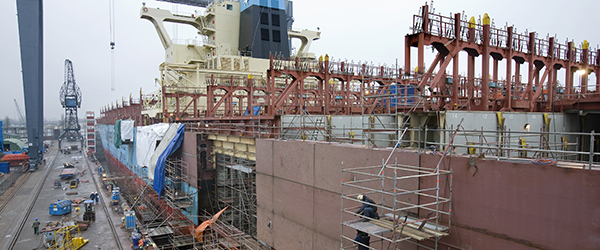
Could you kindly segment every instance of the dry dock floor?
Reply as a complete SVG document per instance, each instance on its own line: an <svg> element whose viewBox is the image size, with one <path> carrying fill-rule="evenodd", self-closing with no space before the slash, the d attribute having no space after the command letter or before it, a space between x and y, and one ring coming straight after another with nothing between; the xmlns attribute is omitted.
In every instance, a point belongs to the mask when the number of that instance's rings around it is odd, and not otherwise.
<svg viewBox="0 0 600 250"><path fill-rule="evenodd" d="M96 221L92 223L86 231L81 231L81 236L90 241L82 249L118 249L116 242L107 220L108 218L112 219L114 225L123 249L130 249L129 233L120 227L122 214L117 214L109 207L109 218L102 206L109 206L110 196L105 189L98 190L91 178L95 178L100 186L98 170L98 165L88 161L83 153L75 152L71 154L62 154L57 152L57 142L53 140L53 144L45 155L46 165L41 167L26 178L28 174L23 174L13 187L0 197L0 204L4 204L11 193L16 192L14 198L8 201L5 208L0 213L0 235L4 235L0 240L0 248L6 249L7 244L13 236L18 223L33 198L39 183L43 181L46 170L50 167L49 173L28 217L18 238L14 249L45 249L42 244L42 234L36 236L33 231L32 225L36 217L41 222L40 231L47 221L55 221L60 220L62 216L49 215L49 207L51 203L58 200L75 199L89 199L91 192L98 192L104 201L96 203ZM67 181L62 181L62 189L53 187L54 179L60 179L58 176L63 169L64 162L74 162L77 169L76 177L81 181L88 180L84 182L80 182L78 188L70 189ZM73 205L71 213L63 216L72 218L76 217L75 205ZM82 221L83 205L79 205L81 213L77 219ZM16 188L21 181L26 181L20 189ZM67 195L66 192L78 192L78 195ZM91 164L91 173L87 165ZM69 143L65 146L75 143Z"/></svg>

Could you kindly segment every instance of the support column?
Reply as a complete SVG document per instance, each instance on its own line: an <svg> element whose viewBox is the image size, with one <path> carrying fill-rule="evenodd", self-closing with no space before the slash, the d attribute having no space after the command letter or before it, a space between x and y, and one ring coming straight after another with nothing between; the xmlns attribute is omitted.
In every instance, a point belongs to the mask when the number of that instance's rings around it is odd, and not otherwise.
<svg viewBox="0 0 600 250"><path fill-rule="evenodd" d="M248 85L249 91L247 99L247 112L249 116L253 116L254 114L253 108L254 96L253 90L254 88L253 75L249 74L251 75L248 75ZM245 114L243 112L243 110L241 114Z"/></svg>
<svg viewBox="0 0 600 250"><path fill-rule="evenodd" d="M422 8L422 14L421 12L422 20L422 30L423 31L418 34L418 65L417 63L418 70L419 71L415 73L421 73L421 74L425 72L424 61L424 36L429 30L429 6L425 4Z"/></svg>
<svg viewBox="0 0 600 250"><path fill-rule="evenodd" d="M584 74L582 75L581 90L581 94L586 94L588 91L588 78L589 72L588 74L588 69L589 61L588 63L589 53L589 43L585 40L584 40L582 48L583 48L582 69L584 70Z"/></svg>
<svg viewBox="0 0 600 250"><path fill-rule="evenodd" d="M489 86L489 59L490 55L489 51L490 33L490 19L486 12L483 18L483 33L482 56L482 83L481 81L482 87L482 93L481 104L483 105L482 110L486 111L489 110L489 99L490 95Z"/></svg>
<svg viewBox="0 0 600 250"><path fill-rule="evenodd" d="M534 62L535 46L535 33L530 31L529 36L529 45L528 50L529 53L528 58L529 56L528 65L528 81L526 89L526 94L529 105L529 110L527 111L532 111L533 107L532 104L533 100L533 82L535 74Z"/></svg>
<svg viewBox="0 0 600 250"><path fill-rule="evenodd" d="M596 80L596 92L597 96L600 95L600 66L600 56L597 56L595 64L596 64L596 67L594 69ZM597 50L597 55L600 55L600 49Z"/></svg>
<svg viewBox="0 0 600 250"><path fill-rule="evenodd" d="M552 108L554 100L554 97L556 93L556 88L557 70L552 66L550 66L554 68L552 68L549 73L548 79L547 92L546 108L546 112L548 112L555 111Z"/></svg>
<svg viewBox="0 0 600 250"><path fill-rule="evenodd" d="M325 116L330 114L331 98L331 88L329 70L329 58L327 54L326 54L324 62L324 83L325 87L324 96L325 103L324 106L324 112Z"/></svg>
<svg viewBox="0 0 600 250"><path fill-rule="evenodd" d="M453 73L452 96L452 109L458 109L460 91L459 90L460 81L459 70L459 53L455 53L457 54L453 58ZM461 18L461 13L455 13L454 18L454 33L456 41L458 47L462 42L460 40L460 36L461 24L460 26Z"/></svg>
<svg viewBox="0 0 600 250"><path fill-rule="evenodd" d="M420 74L421 74L425 72L424 69L424 33L420 33L418 36L418 55L417 72L414 72Z"/></svg>
<svg viewBox="0 0 600 250"><path fill-rule="evenodd" d="M572 53L573 48L573 44L572 42L568 42L567 47L567 55L565 69L565 94L567 99L572 99L573 89L573 73L571 67L571 63L573 59L573 51Z"/></svg>
<svg viewBox="0 0 600 250"><path fill-rule="evenodd" d="M404 68L405 74L410 75L411 71L411 45L408 36L405 36L405 70Z"/></svg>
<svg viewBox="0 0 600 250"><path fill-rule="evenodd" d="M474 88L475 68L475 56L469 54L468 56L467 69L467 96L469 99L472 104L475 93Z"/></svg>
<svg viewBox="0 0 600 250"><path fill-rule="evenodd" d="M512 56L513 50L511 40L512 42L513 31L513 27L511 26L512 27L508 27L508 48L506 62L506 80L505 84L506 88L506 93L505 97L504 110L508 111L512 111L512 97L513 93L512 88L513 87L512 80L512 63L513 61Z"/></svg>
<svg viewBox="0 0 600 250"><path fill-rule="evenodd" d="M460 93L459 88L460 83L459 68L459 54L457 53L453 58L453 74L452 95L452 109L454 110L458 108L459 97Z"/></svg>

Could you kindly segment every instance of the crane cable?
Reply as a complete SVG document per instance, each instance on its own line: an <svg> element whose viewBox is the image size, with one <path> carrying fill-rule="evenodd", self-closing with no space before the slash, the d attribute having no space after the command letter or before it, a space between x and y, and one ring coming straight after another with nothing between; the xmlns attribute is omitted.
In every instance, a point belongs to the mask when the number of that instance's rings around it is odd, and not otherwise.
<svg viewBox="0 0 600 250"><path fill-rule="evenodd" d="M114 58L115 36L115 19L114 4L114 0L109 0L109 21L110 37L111 59L111 91L115 91L115 68Z"/></svg>

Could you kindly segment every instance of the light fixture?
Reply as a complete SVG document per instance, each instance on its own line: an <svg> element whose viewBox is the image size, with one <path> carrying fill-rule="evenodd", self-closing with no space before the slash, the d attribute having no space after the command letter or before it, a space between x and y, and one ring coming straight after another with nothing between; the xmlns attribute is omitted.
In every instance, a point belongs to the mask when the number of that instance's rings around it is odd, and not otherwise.
<svg viewBox="0 0 600 250"><path fill-rule="evenodd" d="M582 76L583 75L587 72L586 71L585 69L581 69L576 71L578 74Z"/></svg>
<svg viewBox="0 0 600 250"><path fill-rule="evenodd" d="M524 128L526 131L530 131L530 124L528 123L527 122L524 126Z"/></svg>

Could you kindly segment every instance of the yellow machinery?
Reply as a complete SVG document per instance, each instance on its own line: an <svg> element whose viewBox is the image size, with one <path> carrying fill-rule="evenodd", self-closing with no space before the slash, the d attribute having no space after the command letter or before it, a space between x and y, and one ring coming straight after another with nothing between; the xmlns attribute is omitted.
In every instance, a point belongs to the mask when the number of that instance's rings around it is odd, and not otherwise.
<svg viewBox="0 0 600 250"><path fill-rule="evenodd" d="M55 250L75 250L79 249L89 242L89 240L82 237L78 226L66 226L54 232L54 244L50 246L50 249Z"/></svg>

